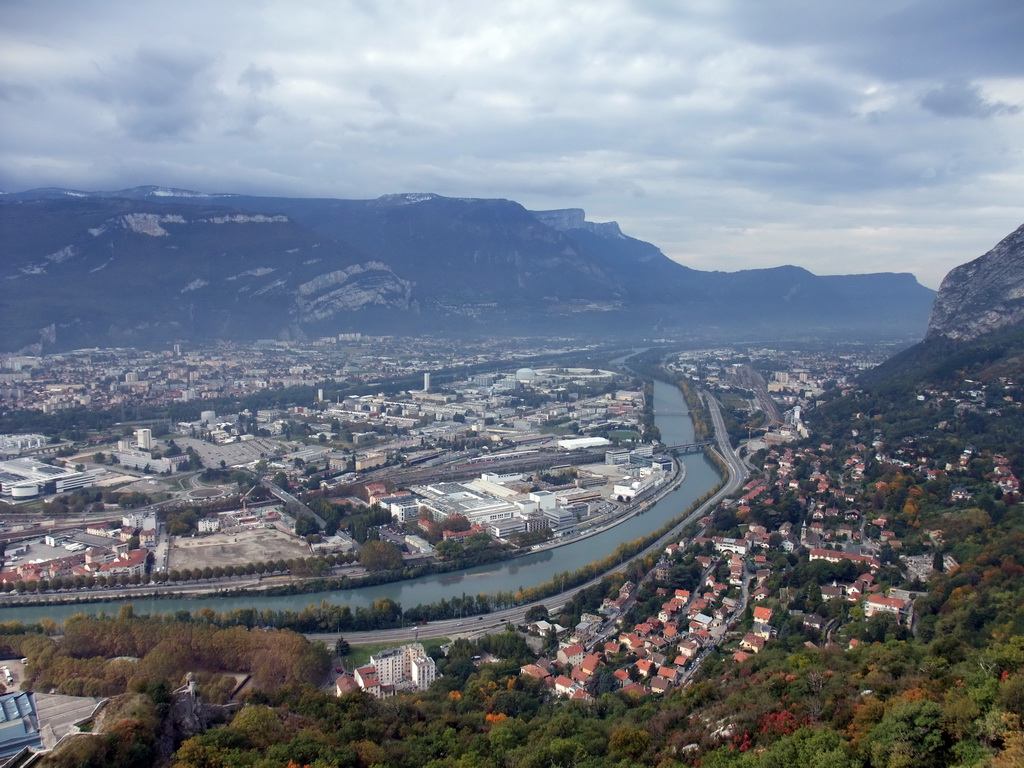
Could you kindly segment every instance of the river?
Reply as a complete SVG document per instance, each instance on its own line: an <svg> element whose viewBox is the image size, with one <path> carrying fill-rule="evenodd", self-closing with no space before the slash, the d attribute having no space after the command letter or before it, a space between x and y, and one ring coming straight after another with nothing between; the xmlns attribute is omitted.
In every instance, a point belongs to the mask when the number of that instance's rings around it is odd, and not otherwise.
<svg viewBox="0 0 1024 768"><path fill-rule="evenodd" d="M0 609L0 621L34 622L45 616L60 621L77 613L116 613L123 604L131 603L137 614L160 614L184 610L191 612L208 607L218 612L251 607L280 610L299 610L322 601L354 607L367 606L384 597L390 597L405 606L429 603L464 594L490 594L533 586L549 581L562 572L575 570L612 552L620 543L641 537L679 516L691 503L712 488L720 478L717 468L702 454L691 454L684 457L687 468L686 478L680 487L667 495L649 510L595 536L560 547L513 559L449 574L425 576L417 579L375 586L318 593L279 596L201 597L185 599L149 598L84 604L7 607ZM655 419L665 445L681 444L693 441L693 425L682 393L673 385L656 381L654 388Z"/></svg>

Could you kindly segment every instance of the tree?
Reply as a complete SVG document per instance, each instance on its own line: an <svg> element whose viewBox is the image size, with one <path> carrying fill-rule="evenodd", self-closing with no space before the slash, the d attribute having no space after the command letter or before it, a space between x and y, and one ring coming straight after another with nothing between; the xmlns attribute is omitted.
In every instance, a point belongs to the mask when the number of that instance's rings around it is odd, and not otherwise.
<svg viewBox="0 0 1024 768"><path fill-rule="evenodd" d="M348 656L351 650L350 644L342 637L339 637L335 644L335 654L339 657L344 657Z"/></svg>
<svg viewBox="0 0 1024 768"><path fill-rule="evenodd" d="M466 540L465 546L468 554L475 554L480 552L489 547L492 540L490 535L485 532L480 532L469 535Z"/></svg>
<svg viewBox="0 0 1024 768"><path fill-rule="evenodd" d="M549 612L545 605L539 604L530 607L525 613L525 620L528 622L534 622L547 619L549 615Z"/></svg>
<svg viewBox="0 0 1024 768"><path fill-rule="evenodd" d="M359 548L358 559L361 565L369 571L392 570L401 567L402 561L402 555L396 546L388 542L374 541L368 541Z"/></svg>
<svg viewBox="0 0 1024 768"><path fill-rule="evenodd" d="M881 768L892 765L927 767L942 765L947 745L942 728L942 709L937 703L925 700L899 702L888 711L882 720L870 733L869 754L870 766Z"/></svg>
<svg viewBox="0 0 1024 768"><path fill-rule="evenodd" d="M443 560L452 560L462 556L464 549L462 545L457 541L453 539L447 539L438 543L435 548L435 554L438 559Z"/></svg>
<svg viewBox="0 0 1024 768"><path fill-rule="evenodd" d="M296 535L302 538L320 533L319 526L315 520L304 515L300 517L296 518L295 527L295 531Z"/></svg>
<svg viewBox="0 0 1024 768"><path fill-rule="evenodd" d="M609 756L614 759L625 760L634 764L641 762L641 759L653 743L650 733L644 730L627 725L623 725L611 733L608 745Z"/></svg>

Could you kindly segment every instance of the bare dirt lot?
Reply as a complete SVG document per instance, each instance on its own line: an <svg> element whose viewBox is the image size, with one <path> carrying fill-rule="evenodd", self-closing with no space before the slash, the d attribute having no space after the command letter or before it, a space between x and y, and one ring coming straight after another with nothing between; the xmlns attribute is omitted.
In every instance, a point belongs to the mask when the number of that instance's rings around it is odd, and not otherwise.
<svg viewBox="0 0 1024 768"><path fill-rule="evenodd" d="M240 565L256 562L310 556L310 548L305 542L273 529L258 529L233 533L218 533L188 538L176 537L172 539L169 563L170 569Z"/></svg>

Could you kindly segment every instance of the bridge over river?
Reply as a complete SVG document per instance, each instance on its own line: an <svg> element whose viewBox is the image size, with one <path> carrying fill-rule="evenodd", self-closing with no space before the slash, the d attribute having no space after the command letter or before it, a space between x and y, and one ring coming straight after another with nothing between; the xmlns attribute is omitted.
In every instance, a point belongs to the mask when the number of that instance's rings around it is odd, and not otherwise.
<svg viewBox="0 0 1024 768"><path fill-rule="evenodd" d="M714 445L715 441L713 440L706 440L695 442L683 443L675 445L667 445L663 447L663 450L668 451L673 451L681 453L686 453L695 452L705 447Z"/></svg>

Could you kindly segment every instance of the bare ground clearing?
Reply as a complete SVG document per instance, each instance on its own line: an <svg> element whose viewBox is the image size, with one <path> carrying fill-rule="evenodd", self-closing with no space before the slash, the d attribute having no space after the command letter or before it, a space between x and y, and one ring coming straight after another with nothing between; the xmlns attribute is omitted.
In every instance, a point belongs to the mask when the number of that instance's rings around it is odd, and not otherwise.
<svg viewBox="0 0 1024 768"><path fill-rule="evenodd" d="M310 548L305 542L273 529L257 529L235 533L217 533L195 537L176 537L172 539L169 564L170 569L240 565L256 562L310 556Z"/></svg>

